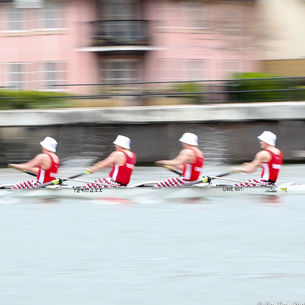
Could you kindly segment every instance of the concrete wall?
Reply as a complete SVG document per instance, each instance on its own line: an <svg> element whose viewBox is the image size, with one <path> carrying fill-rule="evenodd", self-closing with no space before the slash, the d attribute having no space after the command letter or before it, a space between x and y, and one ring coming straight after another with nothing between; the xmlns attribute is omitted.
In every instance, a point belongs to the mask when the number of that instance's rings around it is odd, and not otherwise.
<svg viewBox="0 0 305 305"><path fill-rule="evenodd" d="M58 110L8 111L0 111L0 165L5 165L9 162L21 162L26 161L41 151L39 143L45 136L53 136L58 142L58 153L63 161L82 159L94 161L107 156L113 149L113 141L118 133L131 137L132 143L132 149L137 153L138 163L149 163L160 159L174 157L181 148L178 140L183 132L195 132L199 137L199 146L204 151L207 162L239 162L252 159L254 155L259 149L257 137L263 130L270 130L278 134L278 145L283 151L286 161L305 161L305 141L304 133L305 121L305 102L293 103L266 103L205 106L155 107L144 107Z"/></svg>

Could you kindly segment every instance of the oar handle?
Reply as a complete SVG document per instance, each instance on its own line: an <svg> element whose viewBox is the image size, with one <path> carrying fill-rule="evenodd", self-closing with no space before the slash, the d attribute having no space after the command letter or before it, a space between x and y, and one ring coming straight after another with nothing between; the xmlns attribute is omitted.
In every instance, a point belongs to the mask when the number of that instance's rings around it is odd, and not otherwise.
<svg viewBox="0 0 305 305"><path fill-rule="evenodd" d="M161 166L172 172L180 176L182 175L182 172L168 165L163 165Z"/></svg>
<svg viewBox="0 0 305 305"><path fill-rule="evenodd" d="M82 176L82 175L91 174L91 172L86 170L82 172L72 176L65 178L58 178L51 181L50 182L39 185L33 189L39 189L47 186L54 185L59 185L63 182L67 180L69 180Z"/></svg>
<svg viewBox="0 0 305 305"><path fill-rule="evenodd" d="M80 173L72 176L71 176L67 178L64 178L63 181L72 179L82 176L82 175L91 174L91 172L86 170Z"/></svg>
<svg viewBox="0 0 305 305"><path fill-rule="evenodd" d="M222 177L227 176L238 172L233 170L232 170L228 170L230 171L220 174L219 174L215 176L213 176L213 179L217 179L218 177Z"/></svg>
<svg viewBox="0 0 305 305"><path fill-rule="evenodd" d="M230 175L234 173L236 173L236 171L232 170L229 171L221 174L219 174L215 176L206 176L199 179L187 185L191 185L203 183L210 183L211 181L211 180L219 178Z"/></svg>
<svg viewBox="0 0 305 305"><path fill-rule="evenodd" d="M27 170L20 170L23 172L27 174L32 175L32 176L37 177L37 174L31 171Z"/></svg>

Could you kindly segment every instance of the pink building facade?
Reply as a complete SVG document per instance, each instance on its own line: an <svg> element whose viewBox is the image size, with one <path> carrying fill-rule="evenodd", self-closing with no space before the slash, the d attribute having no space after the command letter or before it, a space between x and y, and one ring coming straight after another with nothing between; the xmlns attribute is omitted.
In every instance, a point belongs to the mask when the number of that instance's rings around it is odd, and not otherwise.
<svg viewBox="0 0 305 305"><path fill-rule="evenodd" d="M218 80L230 78L233 72L243 72L256 71L258 67L256 52L256 34L255 29L257 5L254 0L226 1L131 0L15 0L1 0L0 8L0 87L27 90L63 90L81 94L90 94L96 91L99 83L161 82L207 80ZM84 86L80 84L92 84Z"/></svg>

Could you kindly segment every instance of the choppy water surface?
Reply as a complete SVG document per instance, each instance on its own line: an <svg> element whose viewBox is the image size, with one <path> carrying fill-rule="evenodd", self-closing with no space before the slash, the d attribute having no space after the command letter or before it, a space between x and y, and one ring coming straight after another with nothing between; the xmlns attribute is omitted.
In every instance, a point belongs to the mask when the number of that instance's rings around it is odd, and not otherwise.
<svg viewBox="0 0 305 305"><path fill-rule="evenodd" d="M237 195L229 197L207 198L199 200L153 201L148 198L137 198L137 203L130 203L64 199L46 200L42 198L32 199L9 199L1 197L0 212L0 303L6 305L93 305L98 304L113 305L244 305L283 302L305 302L304 284L305 280L305 195L274 197ZM305 182L305 165L284 165L279 182ZM171 175L164 170L157 168L138 168L132 182L152 180ZM0 174L0 183L17 182L28 177L13 170L1 169ZM212 175L226 171L226 166L216 166L206 167L206 172ZM79 169L63 168L62 176L77 173Z"/></svg>

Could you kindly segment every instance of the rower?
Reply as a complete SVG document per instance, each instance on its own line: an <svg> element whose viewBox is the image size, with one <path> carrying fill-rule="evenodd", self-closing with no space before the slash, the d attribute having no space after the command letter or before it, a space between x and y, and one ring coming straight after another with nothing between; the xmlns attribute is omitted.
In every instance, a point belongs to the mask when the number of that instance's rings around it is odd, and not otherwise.
<svg viewBox="0 0 305 305"><path fill-rule="evenodd" d="M120 186L127 186L130 181L131 177L136 161L136 155L130 149L130 140L127 136L118 135L113 143L116 150L111 153L107 158L98 162L92 166L87 169L86 172L92 173L107 167L111 167L112 168L109 174L109 178L101 178L94 181L94 183L89 183L84 187L94 188L98 188Z"/></svg>
<svg viewBox="0 0 305 305"><path fill-rule="evenodd" d="M42 147L42 153L38 154L31 160L25 163L17 164L10 163L7 165L18 170L24 171L28 171L37 174L37 181L25 181L17 184L12 187L15 189L24 189L31 188L44 183L47 183L55 179L59 169L60 163L59 157L55 154L56 150L57 144L56 140L50 137L47 137L39 143Z"/></svg>
<svg viewBox="0 0 305 305"><path fill-rule="evenodd" d="M177 169L182 171L181 177L177 177L169 178L165 180L161 181L154 186L157 187L169 187L186 185L192 182L197 180L201 174L202 169L204 164L204 156L202 152L198 147L198 137L193 133L184 133L179 140L181 143L183 148L178 155L174 159L166 160L161 160L156 162L157 165L166 166L172 168Z"/></svg>
<svg viewBox="0 0 305 305"><path fill-rule="evenodd" d="M269 131L264 131L258 138L260 141L260 145L263 150L259 151L255 156L252 162L242 164L242 166L233 168L233 171L251 173L255 171L257 167L261 167L262 171L260 180L250 180L252 181L265 184L275 184L277 180L283 160L283 155L281 151L275 146L277 138L275 134Z"/></svg>

